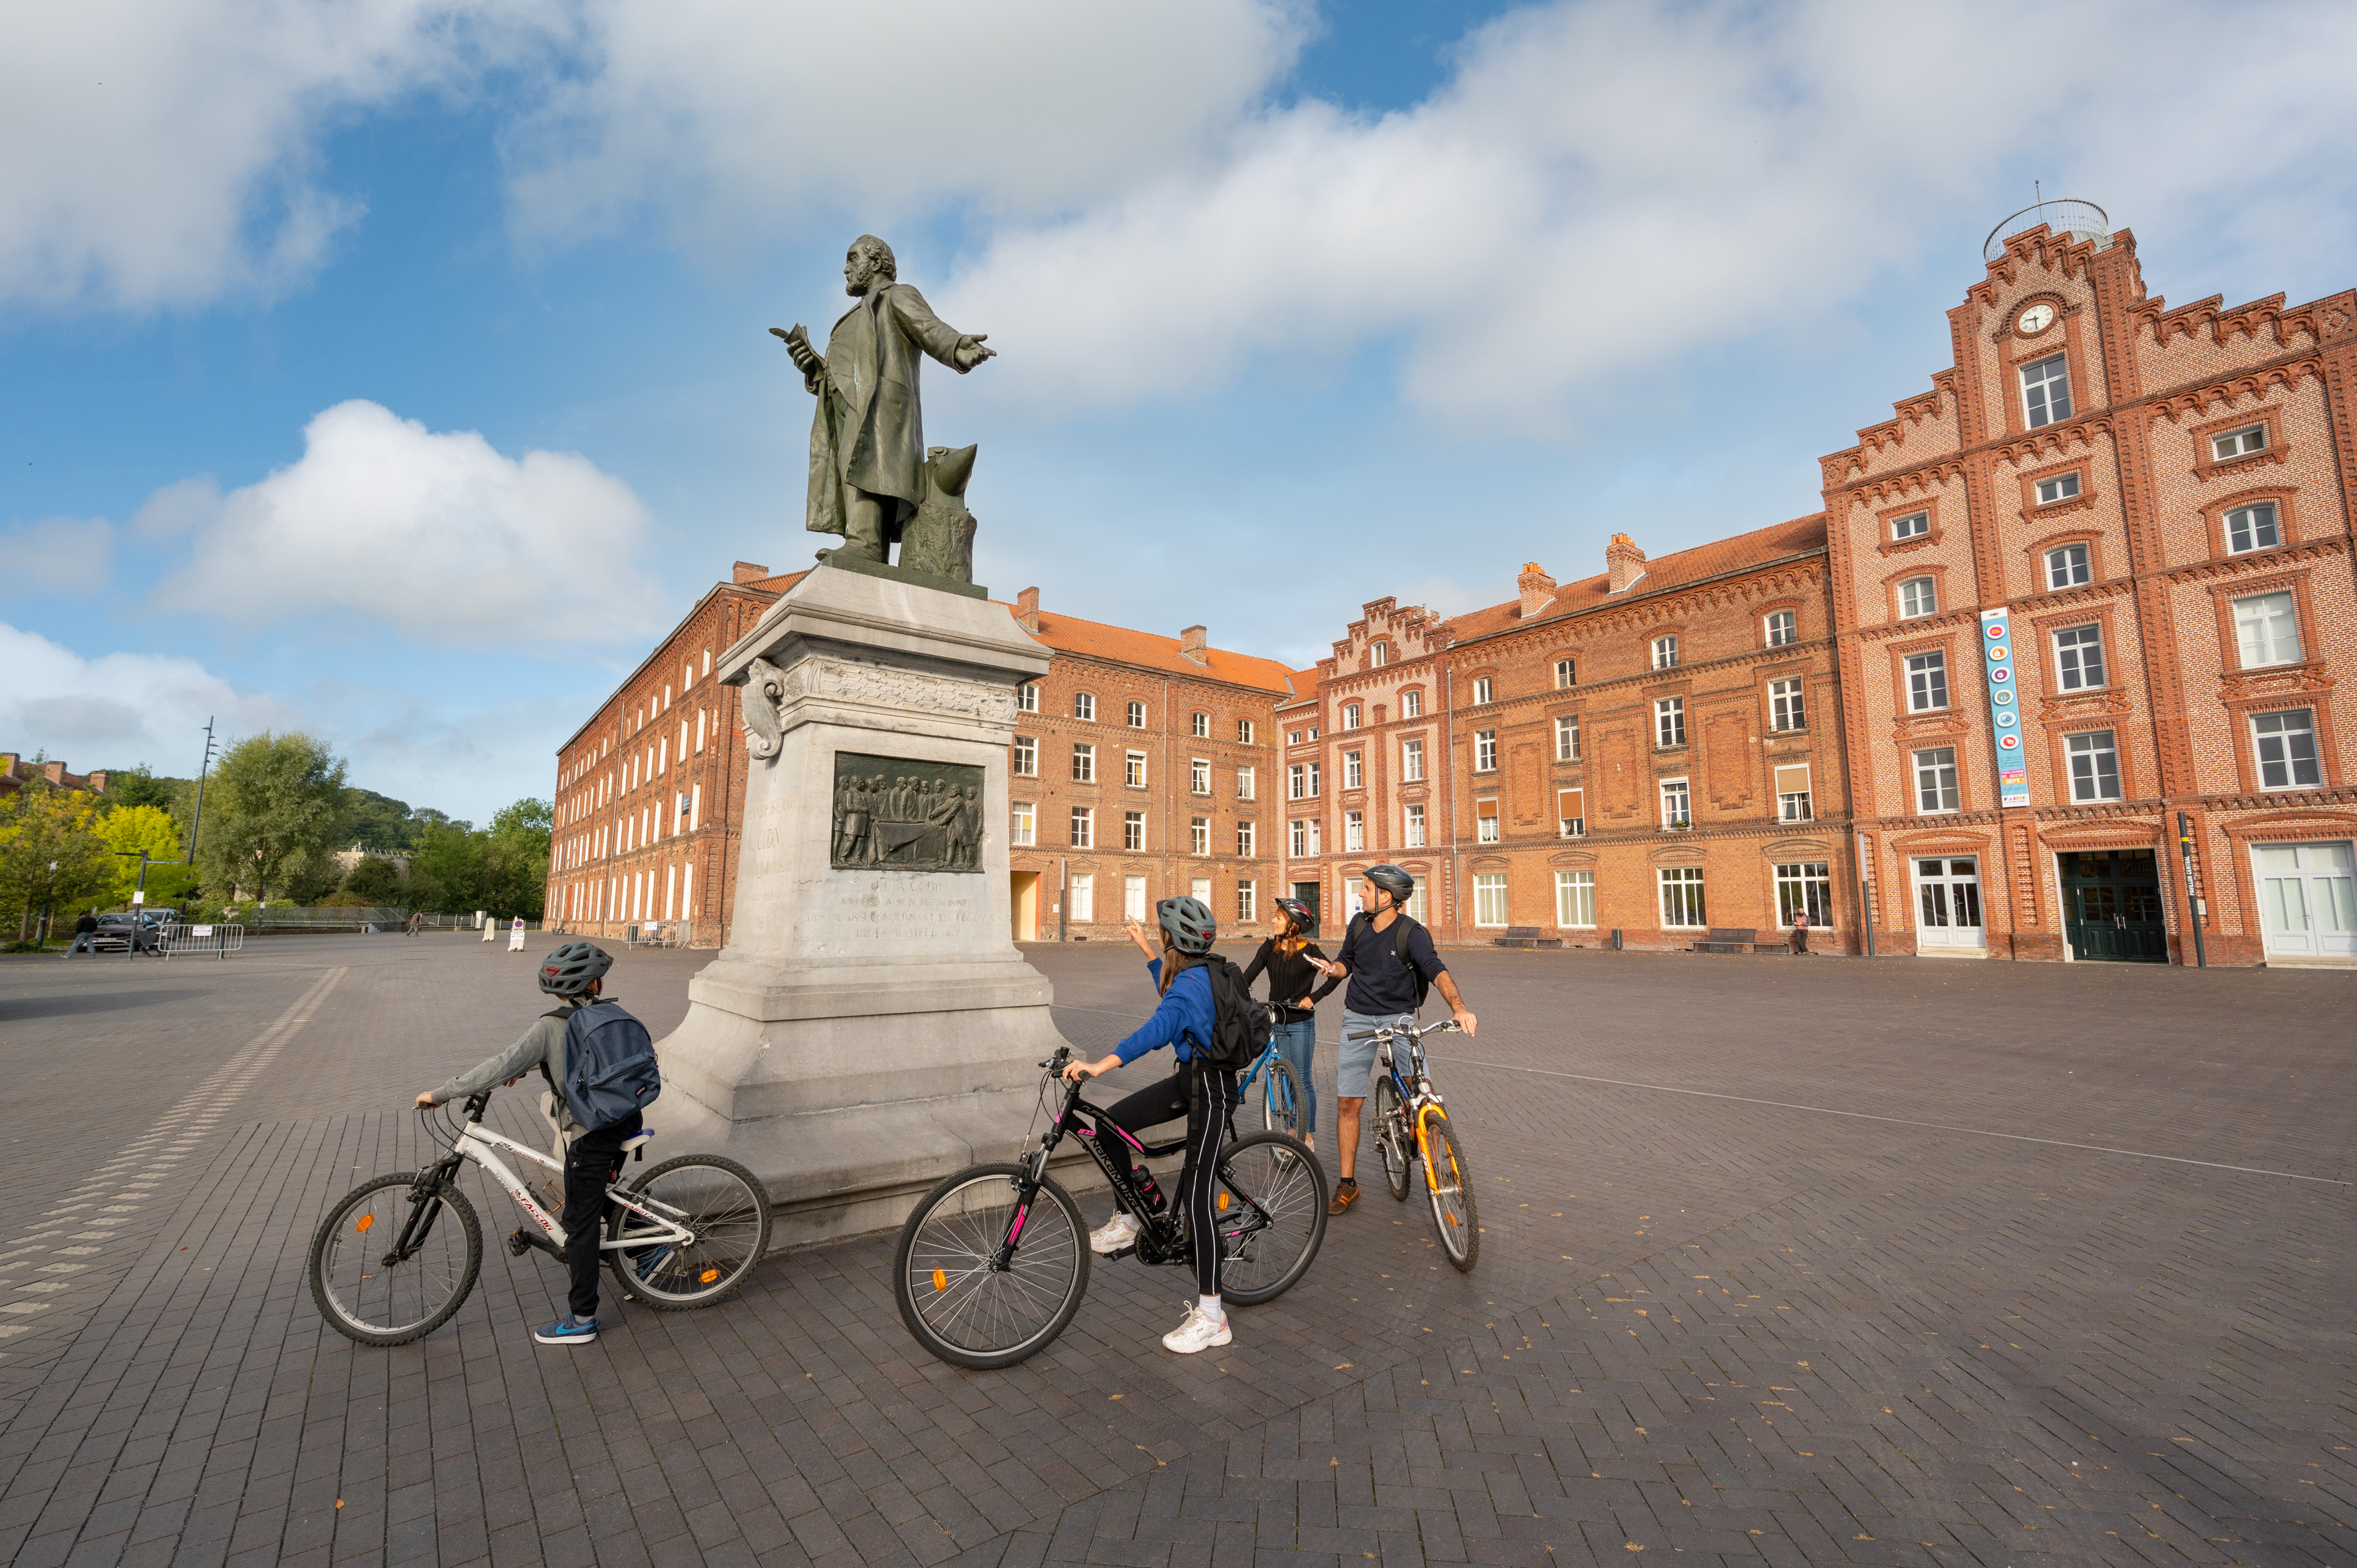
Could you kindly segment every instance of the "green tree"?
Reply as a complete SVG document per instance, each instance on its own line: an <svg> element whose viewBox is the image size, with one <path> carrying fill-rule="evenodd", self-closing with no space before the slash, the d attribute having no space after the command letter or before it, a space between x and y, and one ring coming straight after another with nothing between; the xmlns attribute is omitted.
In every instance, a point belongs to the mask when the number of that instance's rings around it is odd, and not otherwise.
<svg viewBox="0 0 2357 1568"><path fill-rule="evenodd" d="M394 854L408 851L415 844L422 824L414 817L408 804L369 789L355 788L346 790L347 829L348 845L380 854Z"/></svg>
<svg viewBox="0 0 2357 1568"><path fill-rule="evenodd" d="M496 812L488 834L484 858L486 908L496 908L502 915L537 920L544 916L553 824L553 801L526 797Z"/></svg>
<svg viewBox="0 0 2357 1568"><path fill-rule="evenodd" d="M410 883L416 908L437 913L466 913L491 907L486 897L484 865L489 835L473 833L458 824L430 821L424 827L411 862Z"/></svg>
<svg viewBox="0 0 2357 1568"><path fill-rule="evenodd" d="M357 860L342 879L340 894L354 896L370 906L400 906L405 902L404 879L399 866L391 859L378 854L366 854Z"/></svg>
<svg viewBox="0 0 2357 1568"><path fill-rule="evenodd" d="M209 886L264 900L274 887L284 893L298 890L289 884L322 882L334 874L331 854L343 829L346 767L323 743L304 734L263 735L236 743L223 756L209 789L199 852Z"/></svg>
<svg viewBox="0 0 2357 1568"><path fill-rule="evenodd" d="M20 939L37 916L81 908L106 893L114 881L114 857L99 830L101 813L94 797L38 780L0 800L0 911L18 915Z"/></svg>
<svg viewBox="0 0 2357 1568"><path fill-rule="evenodd" d="M97 820L97 831L113 854L116 875L108 895L109 903L127 903L141 886L139 851L145 850L153 861L179 862L184 846L179 829L169 811L153 804L124 805L119 802ZM175 864L149 866L144 884L151 905L170 902L191 888L197 880L193 868Z"/></svg>

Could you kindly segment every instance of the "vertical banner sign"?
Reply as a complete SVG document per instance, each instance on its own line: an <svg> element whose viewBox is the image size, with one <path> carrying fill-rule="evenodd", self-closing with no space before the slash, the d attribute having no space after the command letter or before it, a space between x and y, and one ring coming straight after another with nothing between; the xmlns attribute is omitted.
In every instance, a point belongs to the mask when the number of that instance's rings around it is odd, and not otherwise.
<svg viewBox="0 0 2357 1568"><path fill-rule="evenodd" d="M2023 736L2007 610L2002 607L1982 612L1982 643L1995 740L2000 807L2007 808L2029 805Z"/></svg>

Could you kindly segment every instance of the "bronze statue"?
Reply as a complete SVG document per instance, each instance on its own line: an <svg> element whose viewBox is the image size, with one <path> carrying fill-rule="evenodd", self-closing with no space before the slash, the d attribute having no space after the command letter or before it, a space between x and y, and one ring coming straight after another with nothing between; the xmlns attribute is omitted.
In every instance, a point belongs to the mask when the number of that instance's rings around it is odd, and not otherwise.
<svg viewBox="0 0 2357 1568"><path fill-rule="evenodd" d="M811 441L806 527L844 537L840 549L820 551L821 561L834 554L887 564L891 545L927 501L963 512L962 494L972 462L972 448L954 456L963 461L928 484L929 455L923 442L919 386L921 352L963 374L994 355L981 334L960 334L935 317L915 286L897 282L897 264L888 244L865 234L850 246L845 265L845 291L858 302L834 325L823 358L812 347L802 326L770 330L782 339L817 403ZM927 541L927 561L938 563L963 543L968 564L959 579L970 582L971 521L966 516L964 540ZM936 564L917 568L948 576Z"/></svg>

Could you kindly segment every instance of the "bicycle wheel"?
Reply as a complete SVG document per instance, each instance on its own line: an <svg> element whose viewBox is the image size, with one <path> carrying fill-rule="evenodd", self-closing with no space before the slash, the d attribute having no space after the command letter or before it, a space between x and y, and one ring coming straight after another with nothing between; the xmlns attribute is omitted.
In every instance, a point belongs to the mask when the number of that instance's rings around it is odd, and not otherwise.
<svg viewBox="0 0 2357 1568"><path fill-rule="evenodd" d="M629 1187L630 1193L691 1231L694 1240L681 1244L666 1237L656 1222L608 1200L605 1230L607 1240L629 1242L635 1234L653 1232L658 1240L606 1251L608 1262L627 1291L660 1312L706 1306L739 1284L766 1254L771 1225L770 1199L758 1178L737 1163L715 1155L685 1155L659 1164Z"/></svg>
<svg viewBox="0 0 2357 1568"><path fill-rule="evenodd" d="M1297 1282L1319 1251L1327 1223L1329 1191L1323 1167L1305 1144L1287 1133L1264 1131L1227 1144L1219 1162L1215 1225L1222 1238L1221 1294L1222 1301L1249 1306L1273 1299Z"/></svg>
<svg viewBox="0 0 2357 1568"><path fill-rule="evenodd" d="M1281 1058L1272 1058L1268 1063L1263 1101L1265 1129L1298 1137L1306 1099L1298 1078L1289 1062Z"/></svg>
<svg viewBox="0 0 2357 1568"><path fill-rule="evenodd" d="M1460 1272L1471 1271L1479 1258L1480 1232L1470 1170L1446 1115L1435 1113L1425 1119L1427 1193L1444 1251L1454 1267Z"/></svg>
<svg viewBox="0 0 2357 1568"><path fill-rule="evenodd" d="M894 1264L894 1294L905 1326L926 1350L952 1365L978 1370L1004 1367L1024 1359L1053 1341L1073 1317L1085 1290L1091 1261L1084 1221L1075 1199L1053 1179L1044 1179L1027 1211L1017 1210L1021 1165L978 1165L946 1178L920 1202L900 1230ZM1011 1230L1019 1241L1006 1267L996 1266L996 1255Z"/></svg>
<svg viewBox="0 0 2357 1568"><path fill-rule="evenodd" d="M1410 1190L1410 1160L1408 1148L1402 1135L1405 1124L1398 1090L1387 1075L1377 1079L1374 1096L1374 1114L1372 1134L1392 1196L1398 1201L1405 1201Z"/></svg>
<svg viewBox="0 0 2357 1568"><path fill-rule="evenodd" d="M479 1277L482 1234L475 1211L464 1195L447 1183L436 1186L412 1220L416 1173L387 1173L363 1183L336 1203L320 1223L310 1245L307 1269L314 1302L332 1328L361 1344L386 1347L411 1342L437 1329L457 1311ZM396 1260L393 1253L406 1230L410 1255Z"/></svg>

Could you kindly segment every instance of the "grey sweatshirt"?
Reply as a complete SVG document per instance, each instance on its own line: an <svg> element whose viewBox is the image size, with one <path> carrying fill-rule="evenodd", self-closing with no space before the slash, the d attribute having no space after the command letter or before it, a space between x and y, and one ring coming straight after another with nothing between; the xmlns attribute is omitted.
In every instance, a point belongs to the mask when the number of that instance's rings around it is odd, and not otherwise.
<svg viewBox="0 0 2357 1568"><path fill-rule="evenodd" d="M559 1086L564 1082L566 1026L565 1016L541 1016L512 1045L465 1074L455 1076L432 1092L437 1103L459 1100L537 1069L542 1069L554 1094L555 1118L561 1130L568 1133L576 1130L565 1096Z"/></svg>

